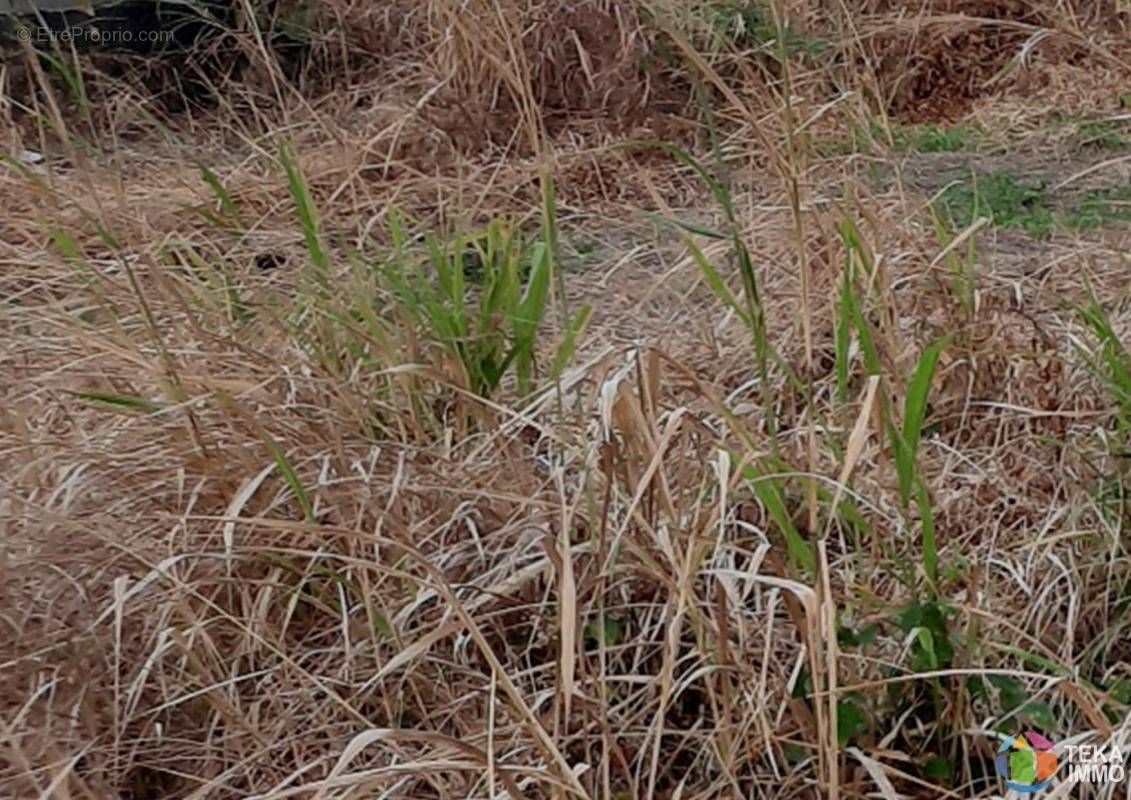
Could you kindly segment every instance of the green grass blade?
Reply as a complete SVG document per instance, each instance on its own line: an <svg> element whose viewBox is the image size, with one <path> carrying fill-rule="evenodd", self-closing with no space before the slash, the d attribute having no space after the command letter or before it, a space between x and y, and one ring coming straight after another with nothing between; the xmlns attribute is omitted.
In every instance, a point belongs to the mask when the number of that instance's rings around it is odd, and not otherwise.
<svg viewBox="0 0 1131 800"><path fill-rule="evenodd" d="M149 400L140 397L88 391L67 391L66 393L79 398L94 402L147 413L154 413L161 410L162 406Z"/></svg>
<svg viewBox="0 0 1131 800"><path fill-rule="evenodd" d="M521 300L513 315L511 324L516 376L521 394L526 394L530 391L533 369L534 349L537 330L544 316L552 273L550 251L544 244L539 243L534 250L530 275Z"/></svg>
<svg viewBox="0 0 1131 800"><path fill-rule="evenodd" d="M61 76L66 84L73 100L78 104L81 112L86 116L89 112L89 103L84 82L81 71L77 67L73 68L61 59L43 51L38 51L39 57L48 63L52 70Z"/></svg>
<svg viewBox="0 0 1131 800"><path fill-rule="evenodd" d="M850 366L849 362L850 354L851 333L853 326L853 315L852 311L854 302L852 282L849 267L846 265L843 275L840 297L837 308L834 337L834 368L836 379L836 397L840 405L847 403Z"/></svg>
<svg viewBox="0 0 1131 800"><path fill-rule="evenodd" d="M729 307L737 313L747 327L752 327L752 322L747 311L743 309L720 275L701 250L689 237L685 237L684 241L705 280L714 293Z"/></svg>
<svg viewBox="0 0 1131 800"><path fill-rule="evenodd" d="M429 234L426 238L426 244L433 268L435 268L441 295L447 298L452 298L453 287L452 264L447 253L438 240ZM418 274L421 288L428 288L423 280L424 276ZM455 249L458 253L459 244L458 239L455 245Z"/></svg>
<svg viewBox="0 0 1131 800"><path fill-rule="evenodd" d="M882 367L878 349L875 344L870 325L864 315L855 287L857 277L853 259L854 254L866 271L871 269L869 256L851 220L845 218L839 226L846 253L846 282L842 289L841 300L843 318L850 319L859 339L861 353L866 371L870 375L880 375ZM844 345L847 356L847 340Z"/></svg>
<svg viewBox="0 0 1131 800"><path fill-rule="evenodd" d="M1090 326L1100 345L1098 358L1088 357L1093 365L1105 367L1097 372L1121 406L1131 405L1131 354L1115 331L1110 321L1099 304L1094 302L1091 306L1078 310L1082 317Z"/></svg>
<svg viewBox="0 0 1131 800"><path fill-rule="evenodd" d="M712 229L694 222L667 217L654 212L642 211L641 216L660 227L669 227L683 232L706 237L716 240L724 240L729 238L729 234Z"/></svg>
<svg viewBox="0 0 1131 800"><path fill-rule="evenodd" d="M48 233L52 241L64 256L66 260L75 266L90 270L91 268L83 258L79 250L77 243L71 235L59 228L52 226L48 228Z"/></svg>
<svg viewBox="0 0 1131 800"><path fill-rule="evenodd" d="M937 340L926 348L920 358L909 385L905 404L904 423L904 438L913 452L917 449L928 399L936 367L942 350L949 342L949 336Z"/></svg>
<svg viewBox="0 0 1131 800"><path fill-rule="evenodd" d="M732 200L725 186L709 174L702 164L680 147L658 140L634 140L616 145L611 148L614 152L633 150L657 150L674 158L694 171L709 189L716 200L723 209L729 221L733 223L735 219Z"/></svg>
<svg viewBox="0 0 1131 800"><path fill-rule="evenodd" d="M462 238L457 238L452 257L448 289L448 294L454 311L462 318L464 313L464 308L466 285L466 266L464 262L466 242Z"/></svg>
<svg viewBox="0 0 1131 800"><path fill-rule="evenodd" d="M312 523L316 522L312 505L297 475L289 463L283 451L277 442L270 435L263 433L264 440L268 447L275 462L277 470L292 491L304 515L306 521Z"/></svg>
<svg viewBox="0 0 1131 800"><path fill-rule="evenodd" d="M319 283L326 287L329 262L321 241L318 218L306 179L297 165L289 146L284 142L279 145L278 155L285 172L289 190L296 207L297 214L311 262L315 268Z"/></svg>
<svg viewBox="0 0 1131 800"><path fill-rule="evenodd" d="M786 506L779 482L775 479L764 477L752 483L753 490L766 509L783 536L792 561L810 575L815 574L815 558L812 548L803 538L793 523Z"/></svg>
<svg viewBox="0 0 1131 800"><path fill-rule="evenodd" d="M568 295L566 291L564 273L560 267L558 217L556 199L556 184L552 175L547 173L543 176L542 185L543 189L541 213L542 217L542 241L546 248L550 274L554 283L560 323L564 327L568 327L571 317L568 301Z"/></svg>
<svg viewBox="0 0 1131 800"><path fill-rule="evenodd" d="M922 480L918 480L917 503L920 511L922 531L922 550L921 557L924 571L933 593L938 585L938 560L932 502L926 485Z"/></svg>
<svg viewBox="0 0 1131 800"><path fill-rule="evenodd" d="M1025 649L1004 643L990 641L988 646L1016 657L1024 664L1042 669L1053 675L1064 677L1068 677L1072 674L1069 670L1045 657ZM1099 691L1091 682L1077 678L1077 682L1093 690Z"/></svg>
<svg viewBox="0 0 1131 800"><path fill-rule="evenodd" d="M209 187L220 203L221 209L226 217L240 230L246 227L236 205L218 177L211 169L204 165L199 166L202 178Z"/></svg>
<svg viewBox="0 0 1131 800"><path fill-rule="evenodd" d="M515 317L518 333L527 338L531 336L543 317L550 283L551 263L548 248L541 244L535 247L530 275Z"/></svg>
<svg viewBox="0 0 1131 800"><path fill-rule="evenodd" d="M896 458L901 497L904 507L909 504L916 468L917 452L930 391L936 366L942 350L949 343L949 337L943 337L927 347L921 355L907 389L903 419L902 435L897 439Z"/></svg>
<svg viewBox="0 0 1131 800"><path fill-rule="evenodd" d="M743 468L743 475L764 507L777 528L781 533L791 560L795 565L810 575L815 574L816 562L813 549L797 529L788 510L780 478L767 471L767 467L751 464ZM732 452L731 457L732 462L737 464L739 460Z"/></svg>
<svg viewBox="0 0 1131 800"><path fill-rule="evenodd" d="M551 381L556 381L560 376L573 356L576 348L576 343L588 322L592 311L592 306L585 303L575 316L568 327L561 343L558 348L551 366L549 377Z"/></svg>

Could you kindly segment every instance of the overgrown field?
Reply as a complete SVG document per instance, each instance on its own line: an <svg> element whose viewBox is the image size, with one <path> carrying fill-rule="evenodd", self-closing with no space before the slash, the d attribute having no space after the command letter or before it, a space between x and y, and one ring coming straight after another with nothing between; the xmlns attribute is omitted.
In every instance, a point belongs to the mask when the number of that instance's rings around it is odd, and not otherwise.
<svg viewBox="0 0 1131 800"><path fill-rule="evenodd" d="M1038 797L1128 798L1131 780L1068 783L1069 745L1131 746L1131 9L1121 0L394 0L254 4L201 26L195 46L165 54L11 42L0 78L0 798L26 798L952 798L1012 797L994 763L1003 740L1034 730L1056 744L1062 768Z"/></svg>

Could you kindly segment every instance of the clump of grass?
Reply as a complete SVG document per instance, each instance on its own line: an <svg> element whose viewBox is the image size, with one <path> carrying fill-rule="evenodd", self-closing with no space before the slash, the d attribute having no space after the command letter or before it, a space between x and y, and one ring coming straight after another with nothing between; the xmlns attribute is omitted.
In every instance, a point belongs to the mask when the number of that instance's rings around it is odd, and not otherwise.
<svg viewBox="0 0 1131 800"><path fill-rule="evenodd" d="M526 244L519 230L500 221L491 222L481 233L458 234L444 242L425 232L421 247L415 247L398 213L389 214L393 251L380 267L407 317L424 326L462 365L470 391L486 398L495 393L506 374L513 369L520 395L528 395L534 387L538 350L538 335L549 305L553 268L549 239L545 236ZM571 356L577 337L589 318L590 306L584 306L569 322L546 378L556 379Z"/></svg>
<svg viewBox="0 0 1131 800"><path fill-rule="evenodd" d="M517 227L496 219L479 232L458 231L445 238L426 230L413 234L396 208L388 210L389 247L369 265L362 255L348 259L347 292L334 289L333 267L307 181L289 148L282 147L279 154L308 253L312 290L298 295L298 319L311 322L299 335L338 373L349 370L341 355L343 346L352 358L368 361L375 346L382 352L383 366L399 366L388 359L396 359L397 324L413 325L412 340L437 343L461 368L456 384L483 398L493 396L508 373L514 375L520 396L530 395L539 376L554 382L567 366L592 310L588 303L567 320L545 375L537 375L540 341L557 269L553 254L555 214L552 188L545 200L544 229L533 241L526 241ZM226 219L239 221L239 212L212 174L205 172L205 180L218 198ZM312 316L302 311L311 304L319 311ZM358 323L369 335L359 335Z"/></svg>

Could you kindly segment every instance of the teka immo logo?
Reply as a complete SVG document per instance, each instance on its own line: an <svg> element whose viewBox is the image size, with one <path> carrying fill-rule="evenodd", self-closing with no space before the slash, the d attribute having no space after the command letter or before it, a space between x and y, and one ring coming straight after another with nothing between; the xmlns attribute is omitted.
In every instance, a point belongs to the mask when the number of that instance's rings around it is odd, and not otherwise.
<svg viewBox="0 0 1131 800"><path fill-rule="evenodd" d="M1001 743L995 760L996 770L1008 788L1022 794L1033 794L1049 786L1057 774L1061 760L1054 751L1054 745L1042 735L1034 731L1027 731L1023 735L1007 738ZM1123 753L1118 745L1087 745L1071 744L1062 748L1065 769L1060 772L1059 779L1066 783L1123 783L1127 777L1127 769Z"/></svg>
<svg viewBox="0 0 1131 800"><path fill-rule="evenodd" d="M1028 731L1024 735L1006 739L1001 745L995 761L998 774L1003 778L1007 787L1019 793L1027 794L1034 793L1048 786L1057 770L1058 764L1058 757L1053 751L1053 744L1043 736L1033 731Z"/></svg>
<svg viewBox="0 0 1131 800"><path fill-rule="evenodd" d="M1069 767L1067 782L1104 783L1121 783L1126 780L1127 772L1124 754L1117 745L1069 745L1066 750Z"/></svg>

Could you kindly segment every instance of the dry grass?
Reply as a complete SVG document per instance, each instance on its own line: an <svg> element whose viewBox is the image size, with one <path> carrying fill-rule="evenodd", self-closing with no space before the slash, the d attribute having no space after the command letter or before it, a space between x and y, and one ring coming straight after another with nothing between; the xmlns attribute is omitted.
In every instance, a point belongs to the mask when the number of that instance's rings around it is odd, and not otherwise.
<svg viewBox="0 0 1131 800"><path fill-rule="evenodd" d="M1131 743L1130 411L1081 307L1101 308L1118 342L1131 341L1127 232L1055 233L1048 241L985 225L948 247L913 179L916 159L884 148L893 127L922 117L981 123L1018 153L1041 150L1056 113L1117 115L1131 60L1117 8L1098 3L775 2L747 19L731 4L431 0L423 3L324 3L304 59L280 65L246 29L227 34L247 65L220 90L167 104L150 96L161 65L84 65L88 104L24 54L0 72L0 455L0 796L57 798L658 797L1001 797L992 762L998 733L1038 727L1055 742ZM390 208L401 208L412 231L468 232L500 216L532 235L546 222L549 179L556 180L557 273L539 341L537 388L523 397L510 374L490 397L477 396L468 366L372 266L390 255ZM750 306L727 217L690 168L662 152L610 147L641 138L676 142L728 179L735 234L748 251L759 298ZM930 400L913 464L918 500L901 498L900 428L918 398ZM562 375L548 375L564 325L587 302L594 313ZM290 141L318 222L307 231L278 152ZM1125 798L1127 783L1050 788L1048 796ZM688 243L697 245L738 300L731 309L712 290ZM935 371L916 389L919 355L947 336ZM787 59L773 41L774 9L791 24ZM727 233L715 239L652 223L661 217ZM1068 152L1115 173L1126 156ZM827 155L855 131L866 131L868 149ZM757 319L775 356L760 373ZM789 531L801 537L812 567L789 555ZM200 164L217 175L231 206L201 180ZM999 74L1029 41L1025 64Z"/></svg>

